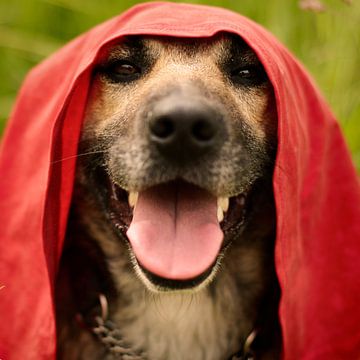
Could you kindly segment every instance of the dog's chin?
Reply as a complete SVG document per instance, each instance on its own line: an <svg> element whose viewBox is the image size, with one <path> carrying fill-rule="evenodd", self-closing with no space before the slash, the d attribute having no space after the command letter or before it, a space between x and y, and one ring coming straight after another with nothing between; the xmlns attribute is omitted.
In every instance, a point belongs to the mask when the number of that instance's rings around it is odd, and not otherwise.
<svg viewBox="0 0 360 360"><path fill-rule="evenodd" d="M162 197L158 200L155 196L153 212L148 199L145 207L154 213L158 213L159 203L155 200L168 202L165 198L168 190L171 195L175 191L177 195L185 194L189 198L185 202L187 206L192 205L191 195L200 196L194 202L194 206L199 206L203 197L205 205L200 209L200 213L205 212L204 208L211 207L211 211L216 213L208 215L211 219L205 232L200 232L210 237L193 235L189 232L191 240L181 239L182 243L178 245L167 245L167 241L147 239L143 243L137 244L138 240L133 234L134 223L146 223L148 219L135 219L145 215L136 215L140 212L137 198L146 197L140 193L129 193L112 181L110 177L106 176L107 188L107 208L109 219L118 237L127 244L133 266L137 275L149 290L155 292L194 292L203 289L214 279L227 249L231 244L236 234L240 232L245 223L246 203L246 192L229 198L217 198L208 192L194 185L178 180L158 185L156 189L145 189L144 192L153 192ZM176 272L166 271L174 264L166 265L162 270L163 265L167 260L160 259L166 254L177 249L181 252L183 247L188 248L184 254L185 258L193 256L193 260L183 259L176 254L174 262L180 263L180 269ZM207 215L203 215L194 227L196 231L204 230ZM154 236L162 237L163 229L157 230L163 226L161 217L159 226L152 227L157 229ZM198 215L191 216L185 215L189 217L183 223L192 225ZM192 242L202 243L203 251L192 244ZM163 251L161 241L163 241L165 247L171 247L168 251ZM143 253L143 247L150 248L145 257ZM207 252L210 246L212 254L202 255ZM208 245L207 241L215 243L217 245ZM188 254L192 251L193 246L196 254ZM140 228L137 233L143 234ZM188 230L185 225L184 234ZM170 238L169 242L177 241ZM209 206L207 202L214 203ZM187 262L190 264L188 269Z"/></svg>
<svg viewBox="0 0 360 360"><path fill-rule="evenodd" d="M206 287L214 278L220 265L220 260L222 256L219 254L214 264L209 268L199 275L193 278L185 280L181 280L169 279L159 276L149 271L140 264L137 260L130 246L130 250L132 261L136 274L138 277L146 287L146 288L152 292L159 293L165 292L178 293L194 293L199 291Z"/></svg>

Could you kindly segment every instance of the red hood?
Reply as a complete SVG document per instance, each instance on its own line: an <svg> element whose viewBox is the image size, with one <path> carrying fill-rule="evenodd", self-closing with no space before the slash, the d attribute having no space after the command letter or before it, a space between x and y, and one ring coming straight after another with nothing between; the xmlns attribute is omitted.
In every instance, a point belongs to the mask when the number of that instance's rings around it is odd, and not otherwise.
<svg viewBox="0 0 360 360"><path fill-rule="evenodd" d="M325 102L300 64L275 38L255 23L229 11L217 8L169 3L147 3L136 7L80 36L30 72L23 85L7 128L0 155L0 239L0 285L6 285L0 291L0 359L55 359L55 327L53 297L54 280L62 247L74 177L75 157L84 108L89 87L89 75L101 47L110 41L131 34L146 34L182 37L209 37L221 30L238 34L254 49L265 67L275 89L279 121L278 132L279 145L274 178L274 187L277 211L276 267L282 291L280 314L284 340L284 359L360 359L360 353L360 205L359 183L338 125Z"/></svg>

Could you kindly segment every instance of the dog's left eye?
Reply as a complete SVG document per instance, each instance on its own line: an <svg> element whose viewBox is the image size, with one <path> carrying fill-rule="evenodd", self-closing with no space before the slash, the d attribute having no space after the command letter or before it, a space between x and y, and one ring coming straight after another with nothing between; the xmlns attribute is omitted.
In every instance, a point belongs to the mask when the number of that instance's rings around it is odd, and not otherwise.
<svg viewBox="0 0 360 360"><path fill-rule="evenodd" d="M265 71L261 65L250 65L252 66L241 67L231 71L231 78L234 83L239 85L250 86L257 86L263 84L267 80L267 76Z"/></svg>
<svg viewBox="0 0 360 360"><path fill-rule="evenodd" d="M120 62L116 62L106 67L105 72L105 73L112 81L119 82L125 82L132 81L136 79L141 75L141 68L129 62L122 61Z"/></svg>

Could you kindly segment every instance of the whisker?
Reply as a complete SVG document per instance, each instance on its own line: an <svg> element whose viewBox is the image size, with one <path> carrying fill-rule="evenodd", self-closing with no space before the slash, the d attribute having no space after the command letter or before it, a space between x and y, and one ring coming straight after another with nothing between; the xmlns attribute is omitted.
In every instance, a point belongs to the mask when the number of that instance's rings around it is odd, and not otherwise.
<svg viewBox="0 0 360 360"><path fill-rule="evenodd" d="M102 150L98 150L100 151L94 151L78 154L71 156L67 157L51 162L51 165L64 161L79 157L88 155L100 153L104 153L106 151Z"/></svg>

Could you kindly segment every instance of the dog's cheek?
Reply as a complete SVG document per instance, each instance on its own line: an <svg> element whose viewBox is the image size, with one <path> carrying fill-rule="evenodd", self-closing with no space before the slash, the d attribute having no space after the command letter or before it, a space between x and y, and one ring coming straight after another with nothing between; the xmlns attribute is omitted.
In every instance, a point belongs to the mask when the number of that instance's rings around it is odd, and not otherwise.
<svg viewBox="0 0 360 360"><path fill-rule="evenodd" d="M267 84L268 85L257 88L251 89L249 98L248 96L246 105L249 116L245 117L250 127L254 130L257 138L263 143L273 142L276 138L277 120L276 107L274 94L271 85Z"/></svg>
<svg viewBox="0 0 360 360"><path fill-rule="evenodd" d="M267 83L266 85L249 89L237 89L235 93L235 104L231 115L233 120L234 132L236 138L241 140L247 147L251 160L256 162L257 157L260 162L273 156L273 151L276 145L277 129L277 116L275 99L271 84Z"/></svg>
<svg viewBox="0 0 360 360"><path fill-rule="evenodd" d="M105 161L106 168L112 180L118 184L122 188L128 191L136 191L141 188L148 177L148 169L152 162L150 155L149 148L145 145L135 141L131 138L127 137L125 138L119 138L109 147Z"/></svg>
<svg viewBox="0 0 360 360"><path fill-rule="evenodd" d="M87 133L100 138L112 136L122 136L130 131L140 100L138 86L134 85L133 86L117 84L110 84L104 80L101 76L97 76L93 81L85 113L83 132L85 137Z"/></svg>

